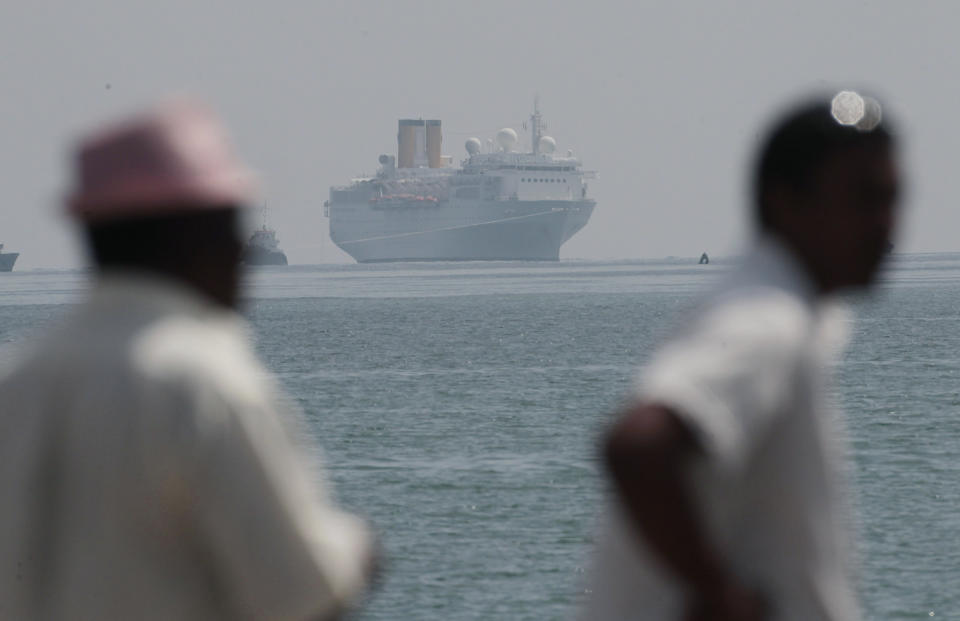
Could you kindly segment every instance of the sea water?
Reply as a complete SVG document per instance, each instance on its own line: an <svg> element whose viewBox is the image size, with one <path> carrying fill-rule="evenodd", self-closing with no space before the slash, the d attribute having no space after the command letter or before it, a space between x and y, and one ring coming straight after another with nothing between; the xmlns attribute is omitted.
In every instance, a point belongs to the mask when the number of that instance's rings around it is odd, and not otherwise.
<svg viewBox="0 0 960 621"><path fill-rule="evenodd" d="M382 579L354 618L368 620L571 619L582 594L596 518L607 492L597 460L597 438L628 394L637 369L708 287L713 286L730 264L695 265L695 260L607 262L421 264L312 266L257 269L250 274L245 312L253 327L258 353L305 412L339 502L369 518L380 534L386 554ZM960 618L960 254L897 256L874 294L853 300L852 341L837 371L835 399L846 411L860 533L862 595L869 620ZM85 271L0 273L0 346L0 364L67 312L82 296L89 278Z"/></svg>

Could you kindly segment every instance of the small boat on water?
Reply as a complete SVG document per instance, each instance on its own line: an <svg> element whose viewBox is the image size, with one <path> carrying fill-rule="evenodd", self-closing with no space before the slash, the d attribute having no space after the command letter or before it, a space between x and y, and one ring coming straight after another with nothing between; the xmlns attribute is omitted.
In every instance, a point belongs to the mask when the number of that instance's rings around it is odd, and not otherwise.
<svg viewBox="0 0 960 621"><path fill-rule="evenodd" d="M286 254L279 248L276 232L264 223L260 228L256 230L244 246L241 256L241 262L246 265L288 265Z"/></svg>
<svg viewBox="0 0 960 621"><path fill-rule="evenodd" d="M19 253L3 253L3 244L0 244L0 272L11 272L18 257L19 257Z"/></svg>

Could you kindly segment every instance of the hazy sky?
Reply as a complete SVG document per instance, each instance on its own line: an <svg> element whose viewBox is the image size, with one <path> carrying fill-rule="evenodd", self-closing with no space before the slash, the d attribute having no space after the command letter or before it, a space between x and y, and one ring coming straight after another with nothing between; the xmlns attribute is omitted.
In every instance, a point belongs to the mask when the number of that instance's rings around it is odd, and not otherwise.
<svg viewBox="0 0 960 621"><path fill-rule="evenodd" d="M165 0L161 2L86 0L82 2L4 2L0 10L0 176L0 243L22 253L18 269L80 265L84 261L70 225L60 214L60 199L68 185L70 141L93 125L174 92L194 93L210 101L224 116L245 159L261 173L271 220L292 263L349 261L329 240L322 206L330 186L377 167L377 155L396 151L396 120L401 117L441 118L444 126L444 152L460 160L467 136L486 138L505 125L519 129L539 91L542 110L561 151L572 148L599 177L590 184L598 206L590 223L560 250L563 258L623 258L735 253L749 231L743 197L746 165L759 131L775 110L799 94L843 87L864 88L878 95L887 114L900 122L911 192L899 249L907 251L958 251L960 222L954 206L960 185L955 159L960 150L960 46L957 29L960 6L953 2L587 2L583 1L295 2Z"/></svg>

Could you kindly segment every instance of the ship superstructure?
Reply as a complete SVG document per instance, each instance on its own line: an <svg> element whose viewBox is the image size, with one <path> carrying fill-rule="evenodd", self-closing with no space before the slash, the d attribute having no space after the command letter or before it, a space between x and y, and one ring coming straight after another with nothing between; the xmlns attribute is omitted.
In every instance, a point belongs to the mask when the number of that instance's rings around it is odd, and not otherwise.
<svg viewBox="0 0 960 621"><path fill-rule="evenodd" d="M530 119L531 145L529 152L517 152L518 134L511 128L502 129L485 145L478 137L466 140L467 157L455 168L450 158L441 154L442 137L440 120L404 119L398 122L398 155L380 155L380 168L375 176L354 179L349 185L330 188L330 198L324 205L333 242L359 262L445 260L558 260L560 246L588 222L596 202L588 197L587 179L594 177L569 150L565 156L556 155L557 142L546 134L537 101Z"/></svg>

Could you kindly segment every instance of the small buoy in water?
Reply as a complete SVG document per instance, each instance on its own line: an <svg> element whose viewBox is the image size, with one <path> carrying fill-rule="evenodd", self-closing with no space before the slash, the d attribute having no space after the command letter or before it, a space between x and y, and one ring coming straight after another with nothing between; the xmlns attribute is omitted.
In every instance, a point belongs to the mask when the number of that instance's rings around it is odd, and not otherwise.
<svg viewBox="0 0 960 621"><path fill-rule="evenodd" d="M709 258L706 252L704 252L701 256L699 262L699 264L703 265L704 264L709 264Z"/></svg>

